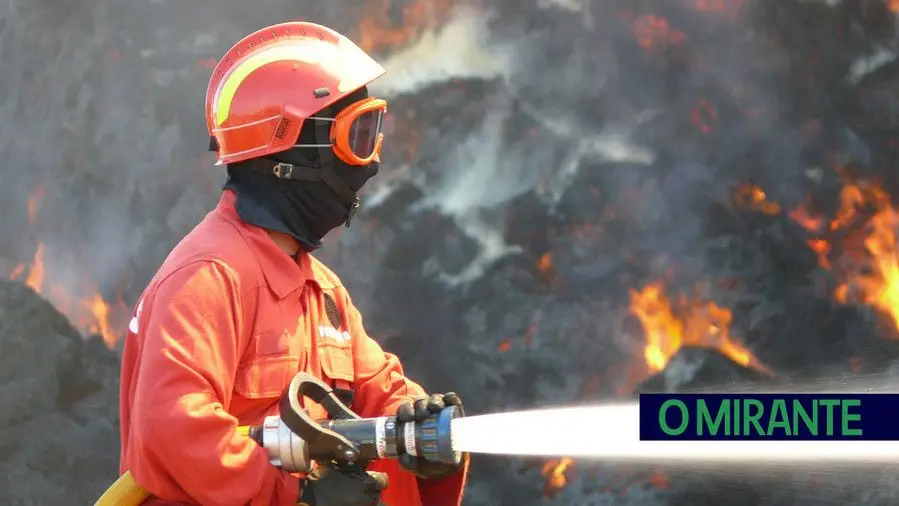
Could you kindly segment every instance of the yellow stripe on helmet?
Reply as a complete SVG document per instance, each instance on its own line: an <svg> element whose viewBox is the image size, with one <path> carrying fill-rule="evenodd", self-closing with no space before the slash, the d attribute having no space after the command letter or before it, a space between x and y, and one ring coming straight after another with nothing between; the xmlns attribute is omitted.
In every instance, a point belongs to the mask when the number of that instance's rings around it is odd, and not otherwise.
<svg viewBox="0 0 899 506"><path fill-rule="evenodd" d="M266 48L252 55L238 65L234 69L220 84L215 103L215 124L219 127L228 119L233 100L239 87L247 77L262 66L279 61L291 61L309 64L320 64L332 67L334 75L345 75L358 76L368 69L373 77L383 73L383 68L357 47L341 47L311 39L300 39ZM358 83L352 79L338 83L338 92L351 91L366 83Z"/></svg>
<svg viewBox="0 0 899 506"><path fill-rule="evenodd" d="M310 43L296 43L277 45L261 51L251 56L239 64L222 82L219 86L215 109L215 121L217 126L221 126L228 118L233 100L239 87L249 75L263 66L278 61L293 60L308 63L315 63L321 59L321 47L315 48L320 50L311 50Z"/></svg>

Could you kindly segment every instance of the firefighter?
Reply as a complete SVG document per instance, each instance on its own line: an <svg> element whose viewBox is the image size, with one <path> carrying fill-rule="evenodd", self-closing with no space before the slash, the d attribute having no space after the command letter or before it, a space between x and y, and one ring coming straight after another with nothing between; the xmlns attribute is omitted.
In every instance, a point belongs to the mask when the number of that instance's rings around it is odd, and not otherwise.
<svg viewBox="0 0 899 506"><path fill-rule="evenodd" d="M467 456L459 466L431 463L407 456L398 461L377 461L364 473L352 473L324 464L306 476L292 475L270 464L265 450L237 430L240 425L260 424L265 416L277 414L279 396L297 371L306 371L330 383L361 417L396 415L404 420L421 419L449 404L462 405L457 394L429 394L406 376L398 359L366 334L360 314L338 277L311 255L328 232L351 221L359 205L358 191L378 172L386 101L369 96L367 85L386 72L349 39L328 28L307 22L290 22L267 27L242 39L225 54L214 71L207 90L206 114L211 146L228 175L219 203L171 252L138 300L125 342L121 379L121 472L129 472L152 495L146 504L263 505L357 506L378 504L379 499L390 506L460 505L468 464ZM327 417L319 406L309 405L313 418Z"/></svg>

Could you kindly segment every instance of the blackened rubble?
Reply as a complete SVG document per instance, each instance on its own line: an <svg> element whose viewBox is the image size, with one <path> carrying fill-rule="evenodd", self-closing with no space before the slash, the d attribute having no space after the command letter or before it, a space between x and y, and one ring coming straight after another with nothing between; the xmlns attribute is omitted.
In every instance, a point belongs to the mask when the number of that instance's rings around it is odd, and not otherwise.
<svg viewBox="0 0 899 506"><path fill-rule="evenodd" d="M86 341L55 308L27 287L17 283L0 281L0 406L0 494L3 504L65 504L71 502L89 504L98 498L118 470L117 388L118 358L96 337Z"/></svg>

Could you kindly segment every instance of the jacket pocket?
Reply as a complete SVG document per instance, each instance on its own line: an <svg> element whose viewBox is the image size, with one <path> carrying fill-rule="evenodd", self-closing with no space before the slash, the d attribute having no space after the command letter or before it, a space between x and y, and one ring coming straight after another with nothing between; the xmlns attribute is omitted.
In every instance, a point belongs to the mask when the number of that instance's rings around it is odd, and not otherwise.
<svg viewBox="0 0 899 506"><path fill-rule="evenodd" d="M236 375L234 388L235 392L247 399L257 399L279 397L299 370L299 357L287 356L272 356L258 358L240 365Z"/></svg>
<svg viewBox="0 0 899 506"><path fill-rule="evenodd" d="M250 359L273 356L280 357L287 355L295 356L299 354L299 350L292 346L292 337L285 331L281 332L267 332L261 333L255 336L250 344L246 357Z"/></svg>
<svg viewBox="0 0 899 506"><path fill-rule="evenodd" d="M318 351L323 375L332 380L340 380L351 383L355 380L353 353L352 348L349 343L343 343L319 342Z"/></svg>
<svg viewBox="0 0 899 506"><path fill-rule="evenodd" d="M258 399L279 397L301 367L301 355L305 355L295 346L291 345L290 336L286 333L272 333L256 335L236 373L234 389L236 393L248 399Z"/></svg>

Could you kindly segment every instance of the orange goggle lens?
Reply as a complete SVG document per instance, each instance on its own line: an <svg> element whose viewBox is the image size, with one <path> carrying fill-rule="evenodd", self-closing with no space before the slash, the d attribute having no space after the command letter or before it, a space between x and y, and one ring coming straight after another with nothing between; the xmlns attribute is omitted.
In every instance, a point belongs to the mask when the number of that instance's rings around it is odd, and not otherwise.
<svg viewBox="0 0 899 506"><path fill-rule="evenodd" d="M327 121L332 123L330 130L330 138L331 144L324 145L298 144L293 147L331 147L337 157L346 163L359 166L367 165L379 155L383 138L383 122L387 104L383 99L366 98L350 105L344 109L334 118L318 117L314 116L306 119L316 121Z"/></svg>
<svg viewBox="0 0 899 506"><path fill-rule="evenodd" d="M375 110L364 111L355 118L350 125L348 134L347 145L348 150L354 155L360 159L367 159L374 156L379 147L382 130L385 111L381 109Z"/></svg>

